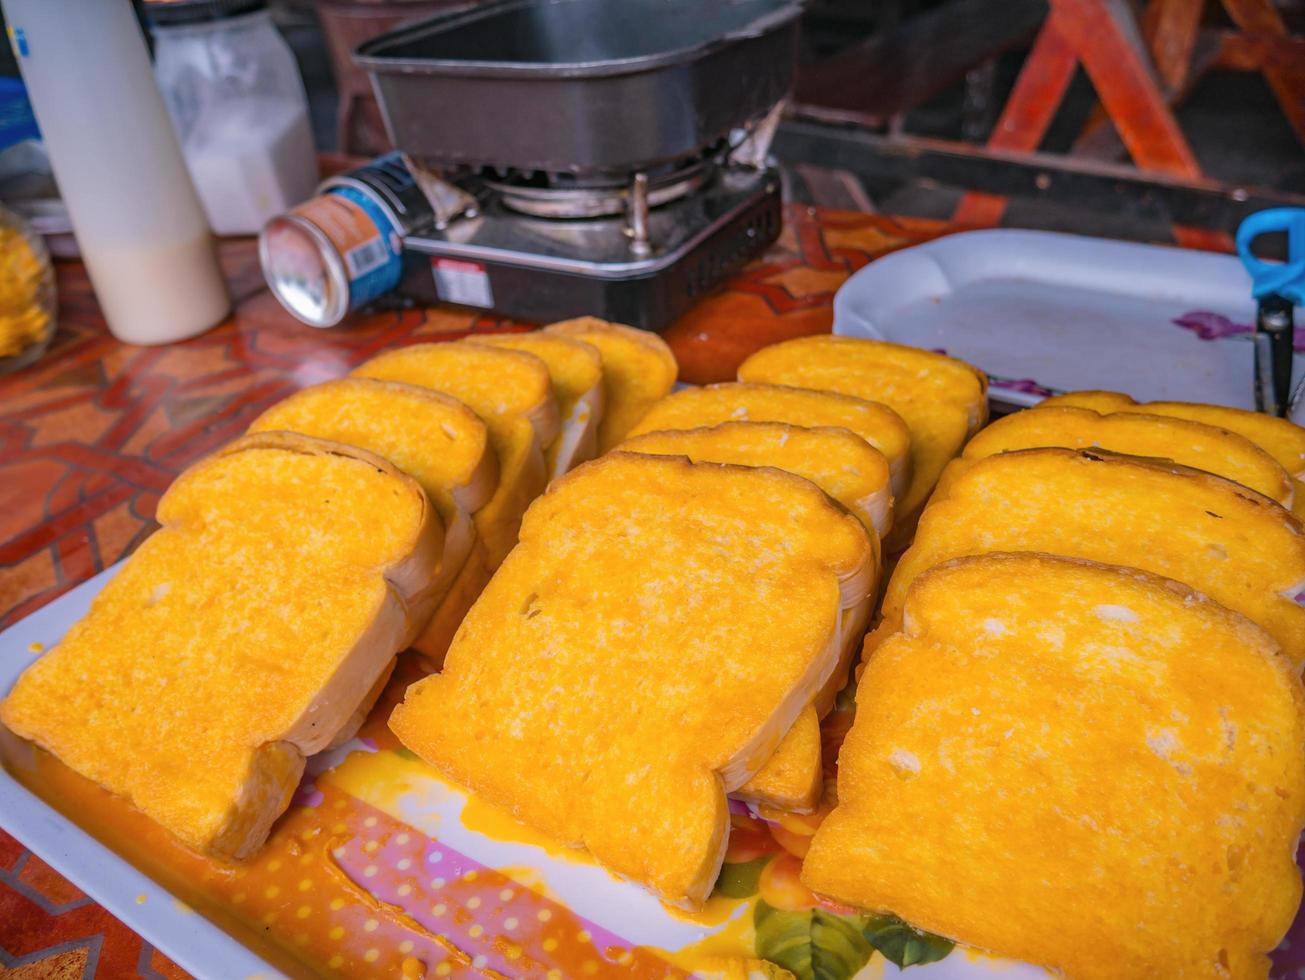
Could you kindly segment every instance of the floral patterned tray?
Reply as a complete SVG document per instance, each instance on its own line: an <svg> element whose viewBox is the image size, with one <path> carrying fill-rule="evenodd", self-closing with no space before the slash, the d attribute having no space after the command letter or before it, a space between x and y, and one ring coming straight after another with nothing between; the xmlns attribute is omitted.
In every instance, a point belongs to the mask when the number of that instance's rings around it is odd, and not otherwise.
<svg viewBox="0 0 1305 980"><path fill-rule="evenodd" d="M921 980L994 976L1015 980L1043 975L1042 971L956 948L888 916L867 915L817 899L797 880L801 858L822 815L798 816L734 805L727 860L708 907L692 917L668 910L640 888L612 877L577 852L563 848L438 777L390 735L384 721L406 685L420 674L415 662L402 658L394 680L357 740L313 760L288 813L277 823L268 845L249 863L233 867L196 857L119 801L0 730L0 824L184 967L202 978L270 976L587 978L591 977L780 977L764 960L803 980L889 977L908 967ZM0 694L7 691L23 668L59 638L113 573L111 568L0 635ZM823 727L827 759L833 759L853 716L846 691ZM1305 962L1286 942L1277 957L1277 975L1294 977ZM1291 935L1305 954L1305 922L1298 921Z"/></svg>

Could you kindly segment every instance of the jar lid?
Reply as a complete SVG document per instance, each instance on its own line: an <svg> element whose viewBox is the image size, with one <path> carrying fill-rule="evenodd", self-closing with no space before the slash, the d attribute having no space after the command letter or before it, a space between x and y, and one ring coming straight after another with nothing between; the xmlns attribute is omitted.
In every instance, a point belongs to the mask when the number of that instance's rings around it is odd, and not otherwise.
<svg viewBox="0 0 1305 980"><path fill-rule="evenodd" d="M145 0L144 5L147 20L152 27L168 27L194 24L225 19L250 13L266 8L266 0Z"/></svg>

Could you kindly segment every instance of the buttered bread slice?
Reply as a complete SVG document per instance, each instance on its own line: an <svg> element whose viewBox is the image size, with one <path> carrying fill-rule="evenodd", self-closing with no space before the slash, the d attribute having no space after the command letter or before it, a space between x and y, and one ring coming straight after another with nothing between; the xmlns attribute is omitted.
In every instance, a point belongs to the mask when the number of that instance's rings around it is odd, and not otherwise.
<svg viewBox="0 0 1305 980"><path fill-rule="evenodd" d="M414 478L429 496L444 526L444 550L436 576L412 611L421 627L446 595L467 558L477 537L471 515L485 505L497 487L497 458L489 444L486 424L461 402L433 390L405 384L360 378L343 378L303 389L266 410L250 427L250 432L290 431L352 445L377 453Z"/></svg>
<svg viewBox="0 0 1305 980"><path fill-rule="evenodd" d="M711 462L753 466L772 466L810 480L858 517L871 536L876 569L879 565L878 539L883 530L891 506L888 466L882 454L845 429L811 429L771 422L729 422L710 428L649 433L629 439L619 447L625 451L666 455L682 455L694 462ZM818 719L829 711L839 690L845 685L849 668L862 639L877 592L877 579L855 606L845 611L846 637L838 668L814 701L809 717L805 712L762 770L734 795L790 810L809 811L815 808L819 799L822 773Z"/></svg>
<svg viewBox="0 0 1305 980"><path fill-rule="evenodd" d="M427 588L443 549L439 522L421 488L388 460L354 447L282 432L246 436L182 473L158 503L159 531L146 540L97 596L85 618L22 675L0 708L0 720L13 732L47 749L76 771L128 800L194 850L222 858L243 858L259 848L300 780L306 758L332 743L409 639L409 603Z"/></svg>
<svg viewBox="0 0 1305 980"><path fill-rule="evenodd" d="M873 544L862 526L811 483L788 473L618 452L584 465L556 482L531 508L522 526L521 540L462 623L441 673L412 685L390 722L404 745L449 776L557 840L586 847L603 864L674 904L694 908L706 898L721 867L729 824L726 796L753 777L838 665L847 596L864 593L873 575Z"/></svg>
<svg viewBox="0 0 1305 980"><path fill-rule="evenodd" d="M673 431L710 427L729 422L778 422L807 428L836 427L847 429L879 451L888 462L891 487L895 498L910 484L910 433L900 416L885 405L850 396L778 385L742 383L722 383L678 391L653 406L629 435L634 436L657 431Z"/></svg>
<svg viewBox="0 0 1305 980"><path fill-rule="evenodd" d="M876 538L883 536L891 526L893 505L888 464L883 454L847 429L827 427L810 428L779 422L725 422L709 427L651 432L633 436L620 445L620 450L658 455L683 455L695 462L713 462L752 466L772 466L808 479L852 512Z"/></svg>
<svg viewBox="0 0 1305 980"><path fill-rule="evenodd" d="M660 337L653 333L591 317L582 317L549 325L543 333L567 337L590 344L600 352L604 377L605 407L598 435L598 453L605 453L622 441L651 406L671 391L678 376L678 365L670 349Z"/></svg>
<svg viewBox="0 0 1305 980"><path fill-rule="evenodd" d="M604 413L604 395L602 360L596 347L577 339L557 334L535 332L476 336L474 342L507 349L523 351L540 358L548 369L561 423L560 435L544 450L550 480L597 455L598 430Z"/></svg>
<svg viewBox="0 0 1305 980"><path fill-rule="evenodd" d="M485 542L490 569L496 567L515 544L521 517L529 503L542 491L547 481L542 446L551 443L559 432L560 424L547 367L539 358L527 353L462 342L446 342L414 345L385 352L356 368L353 376L406 383L441 391L464 403L486 423L498 461L499 483L494 495L473 517L479 537Z"/></svg>
<svg viewBox="0 0 1305 980"><path fill-rule="evenodd" d="M888 637L869 660L858 689L856 718L839 754L838 805L815 833L801 875L808 887L839 902L900 916L913 926L1069 977L1108 980L1163 978L1262 978L1299 905L1302 883L1293 858L1305 819L1305 704L1299 679L1270 636L1243 617L1180 584L1134 570L1025 553L965 559L938 566L915 581L906 596L902 630Z"/></svg>
<svg viewBox="0 0 1305 980"><path fill-rule="evenodd" d="M1017 451L978 460L936 496L926 511L912 546L901 559L887 587L882 612L888 630L900 622L904 601L913 580L927 569L953 558L1002 551L1044 552L1141 569L1185 583L1253 621L1270 633L1297 668L1305 663L1305 609L1293 600L1305 584L1305 535L1299 522L1273 501L1228 480L1198 470L1125 456L1049 448Z"/></svg>
<svg viewBox="0 0 1305 980"><path fill-rule="evenodd" d="M891 545L905 544L920 511L939 478L946 463L959 454L968 436L979 429L987 419L987 376L964 362L933 352L882 341L831 335L817 335L794 339L758 350L739 366L740 381L797 386L840 393L880 402L898 412L910 430L912 471L910 484L898 497L899 529Z"/></svg>
<svg viewBox="0 0 1305 980"><path fill-rule="evenodd" d="M1096 391L1081 391L1049 398L1035 407L1074 406L1092 409L1102 413L1139 412L1190 420L1222 428L1241 435L1257 445L1279 462L1295 482L1292 509L1298 518L1305 519L1305 429L1287 420L1256 412L1222 406L1186 402L1164 401L1138 403L1128 396L1116 392Z"/></svg>
<svg viewBox="0 0 1305 980"><path fill-rule="evenodd" d="M1277 460L1246 438L1229 430L1186 419L1132 412L1103 415L1090 409L1063 405L1016 412L989 425L970 440L958 462L951 464L946 472L948 480L956 476L976 460L1007 451L1044 447L1060 447L1074 449L1103 449L1116 453L1166 460L1205 471L1235 481L1289 508L1293 499L1293 480Z"/></svg>

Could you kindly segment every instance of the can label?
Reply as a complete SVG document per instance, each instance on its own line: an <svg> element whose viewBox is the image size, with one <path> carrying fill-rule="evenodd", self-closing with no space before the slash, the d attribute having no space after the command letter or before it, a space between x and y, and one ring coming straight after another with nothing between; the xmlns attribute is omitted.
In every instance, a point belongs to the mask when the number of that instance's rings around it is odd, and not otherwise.
<svg viewBox="0 0 1305 980"><path fill-rule="evenodd" d="M295 208L292 213L309 221L324 233L342 259L348 279L348 309L353 310L395 289L402 276L402 244L397 231L383 212L360 191L347 188L336 188Z"/></svg>
<svg viewBox="0 0 1305 980"><path fill-rule="evenodd" d="M431 265L438 297L446 302L483 308L493 307L493 297L488 272L484 265L473 262L448 258L431 258Z"/></svg>

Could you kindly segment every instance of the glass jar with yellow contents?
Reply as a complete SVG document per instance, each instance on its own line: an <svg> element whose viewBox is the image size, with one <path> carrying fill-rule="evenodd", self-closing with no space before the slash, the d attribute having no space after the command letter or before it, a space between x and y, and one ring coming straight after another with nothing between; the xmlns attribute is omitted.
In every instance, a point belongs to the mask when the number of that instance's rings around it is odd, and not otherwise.
<svg viewBox="0 0 1305 980"><path fill-rule="evenodd" d="M19 216L0 206L0 375L15 371L36 361L49 345L56 328L56 296L53 266L43 241Z"/></svg>

